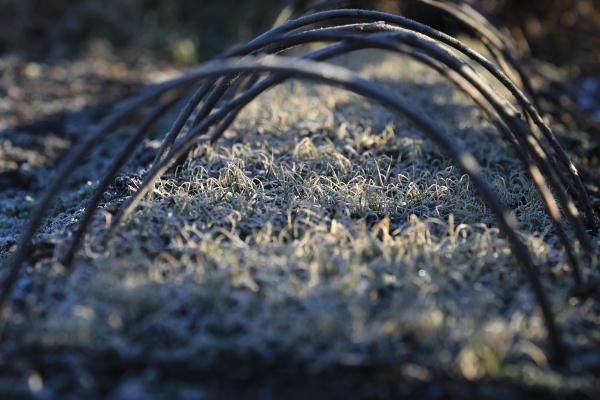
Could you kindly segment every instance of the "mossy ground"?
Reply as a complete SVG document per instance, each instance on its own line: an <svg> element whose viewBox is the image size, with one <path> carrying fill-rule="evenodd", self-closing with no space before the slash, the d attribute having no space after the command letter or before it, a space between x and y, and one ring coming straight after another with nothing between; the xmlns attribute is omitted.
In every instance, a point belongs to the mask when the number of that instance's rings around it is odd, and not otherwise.
<svg viewBox="0 0 600 400"><path fill-rule="evenodd" d="M592 396L600 391L599 311L596 299L578 299L570 293L573 283L563 253L535 190L513 154L482 114L465 98L434 73L407 60L366 51L337 61L378 79L402 97L425 110L480 158L495 192L519 219L522 237L529 245L563 331L571 362L563 371L550 368L544 328L534 297L493 218L465 176L409 122L361 98L336 89L303 82L291 82L268 92L244 111L222 141L212 148L197 148L184 166L162 177L151 195L111 239L106 236L111 216L139 184L156 143L149 141L109 193L77 258L75 271L69 276L56 260L72 231L99 173L120 137L108 138L84 167L77 184L64 194L39 237L39 253L20 280L0 353L0 391L45 398L65 395L120 398L177 398L245 396L255 398L356 396L367 398L414 396L421 398L528 398L532 396ZM2 210L2 235L11 236L28 212ZM585 276L598 280L598 271L584 264ZM35 195L21 190L13 196Z"/></svg>

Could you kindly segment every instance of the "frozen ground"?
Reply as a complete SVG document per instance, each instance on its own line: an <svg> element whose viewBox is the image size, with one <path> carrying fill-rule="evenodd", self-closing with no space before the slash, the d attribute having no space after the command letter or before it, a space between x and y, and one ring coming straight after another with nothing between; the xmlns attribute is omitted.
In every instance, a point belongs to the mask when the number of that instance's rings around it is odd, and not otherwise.
<svg viewBox="0 0 600 400"><path fill-rule="evenodd" d="M408 121L345 91L295 81L273 90L248 107L217 147L197 149L184 167L162 178L151 196L113 238L106 240L108 220L139 182L157 144L149 140L107 196L77 259L75 272L68 276L56 261L98 177L99 172L128 131L117 131L99 147L52 210L13 300L11 317L0 351L0 393L45 398L73 396L123 398L230 398L235 395L253 398L409 397L414 398L521 398L542 397L592 398L600 392L600 310L597 298L579 299L570 292L573 283L561 249L534 189L515 158L480 112L436 74L405 60L367 51L338 61L381 80L399 94L422 107L480 157L496 193L517 214L525 241L531 248L564 334L571 362L563 371L549 368L542 319L531 292L491 214L471 186L440 149L425 140ZM7 186L0 194L0 261L5 258L54 162L74 138L95 123L106 108L86 108L52 125L34 126L23 132L9 127L2 133L2 183ZM584 274L596 280L599 272L587 267ZM139 75L127 81L139 84L149 75ZM18 143L29 137L37 146ZM56 107L72 110L71 104Z"/></svg>

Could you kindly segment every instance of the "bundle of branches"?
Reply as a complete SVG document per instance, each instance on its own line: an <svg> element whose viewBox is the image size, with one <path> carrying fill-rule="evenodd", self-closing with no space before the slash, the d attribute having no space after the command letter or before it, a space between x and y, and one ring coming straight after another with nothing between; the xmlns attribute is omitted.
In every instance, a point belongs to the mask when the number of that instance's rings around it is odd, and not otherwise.
<svg viewBox="0 0 600 400"><path fill-rule="evenodd" d="M493 56L498 65L455 38L416 21L387 12L355 9L328 9L333 2L324 2L325 11L314 5L302 14L284 22L247 43L236 46L205 65L193 69L177 78L148 88L136 97L123 102L92 132L65 159L35 209L8 266L8 272L1 286L0 307L6 305L45 214L72 172L103 137L148 108L143 106L152 104L152 109L118 153L90 199L85 212L62 260L66 267L72 269L76 251L104 194L158 119L182 100L186 101L165 137L142 183L114 217L109 235L114 233L152 189L157 179L199 143L212 144L220 139L242 109L266 90L289 79L305 79L339 87L370 99L411 120L426 137L444 150L469 177L495 217L511 246L514 259L521 266L542 311L554 362L559 365L567 361L560 332L531 254L519 235L515 218L484 179L478 159L420 109L405 102L381 85L326 61L338 55L371 48L406 55L433 69L471 98L497 128L502 137L512 148L535 185L567 256L573 278L573 286L583 295L589 294L589 284L581 272L580 263L596 263L589 234L596 231L597 220L581 178L533 102L531 86L503 37L475 9L432 0L421 0L473 29ZM320 43L320 47L305 53L294 50L307 43ZM505 88L507 93L492 89L489 80ZM484 78L476 69L488 71ZM508 76L517 76L518 85Z"/></svg>

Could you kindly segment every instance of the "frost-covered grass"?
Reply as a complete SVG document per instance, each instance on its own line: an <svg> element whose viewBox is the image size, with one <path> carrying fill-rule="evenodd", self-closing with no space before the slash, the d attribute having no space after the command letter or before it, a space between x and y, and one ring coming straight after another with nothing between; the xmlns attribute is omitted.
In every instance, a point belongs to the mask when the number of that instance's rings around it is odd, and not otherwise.
<svg viewBox="0 0 600 400"><path fill-rule="evenodd" d="M203 390L205 395L219 397L225 392L218 382L229 381L242 393L250 387L272 395L285 395L286 381L300 393L316 391L302 382L322 382L322 392L381 396L408 393L433 398L440 393L460 398L464 386L486 397L485 385L471 387L472 382L501 382L513 398L526 397L531 386L553 394L598 391L598 302L574 298L569 291L573 284L566 261L536 192L520 165L479 111L434 73L405 60L366 52L338 61L382 80L400 95L422 106L480 158L496 194L517 214L524 239L532 250L565 338L572 362L563 372L551 369L546 358L545 330L534 297L494 220L473 188L442 151L425 140L411 123L358 97L335 89L295 81L270 91L242 113L234 126L214 148L198 147L184 166L162 177L150 196L107 244L105 240L110 217L139 184L144 167L133 167L111 190L78 256L71 276L50 256L29 269L17 292L0 359L5 379L18 379L24 390L39 389L38 394L109 393L114 397L141 396L157 390L166 397ZM41 237L52 238L60 252L76 222L89 189L83 188L64 196L66 206L54 213ZM352 378L346 387L342 376L369 370ZM598 272L584 266L584 274L597 278Z"/></svg>

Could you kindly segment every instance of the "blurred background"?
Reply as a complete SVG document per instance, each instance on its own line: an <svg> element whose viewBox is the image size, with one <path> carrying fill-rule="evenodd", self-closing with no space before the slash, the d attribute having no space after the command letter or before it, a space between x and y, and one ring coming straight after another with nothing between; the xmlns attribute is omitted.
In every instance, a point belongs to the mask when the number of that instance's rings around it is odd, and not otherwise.
<svg viewBox="0 0 600 400"><path fill-rule="evenodd" d="M146 56L177 64L192 64L213 56L229 44L245 40L269 27L285 3L293 3L300 8L306 6L309 0L112 0L0 0L0 53L12 52L37 61L52 61L92 52L107 55L111 54L131 60ZM470 0L469 2L489 17L499 26L510 31L523 52L558 65L570 67L573 73L598 73L600 63L600 0ZM373 6L405 14L444 29L454 29L448 22L433 16L427 9L410 0L350 0L347 4L360 7Z"/></svg>

